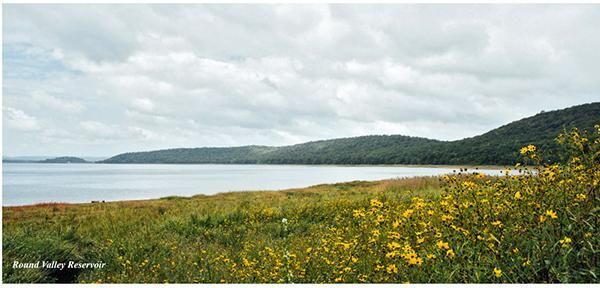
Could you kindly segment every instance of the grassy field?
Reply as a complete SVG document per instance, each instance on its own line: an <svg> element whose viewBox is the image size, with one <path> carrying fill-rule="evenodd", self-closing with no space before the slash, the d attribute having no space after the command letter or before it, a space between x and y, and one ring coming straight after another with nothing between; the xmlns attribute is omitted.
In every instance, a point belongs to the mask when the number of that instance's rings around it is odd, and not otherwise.
<svg viewBox="0 0 600 288"><path fill-rule="evenodd" d="M359 181L279 191L239 192L187 198L173 197L155 200L72 205L58 204L3 208L3 282L67 282L154 283L171 282L250 283L411 282L600 282L599 246L600 236L598 229L599 218L600 144L597 129L590 139L574 130L558 138L567 152L564 164L542 165L541 155L533 145L519 151L536 170L525 169L521 176L490 177L470 172L441 177L426 177L368 182ZM38 260L89 262L105 262L104 269L13 269L14 261L33 262Z"/></svg>

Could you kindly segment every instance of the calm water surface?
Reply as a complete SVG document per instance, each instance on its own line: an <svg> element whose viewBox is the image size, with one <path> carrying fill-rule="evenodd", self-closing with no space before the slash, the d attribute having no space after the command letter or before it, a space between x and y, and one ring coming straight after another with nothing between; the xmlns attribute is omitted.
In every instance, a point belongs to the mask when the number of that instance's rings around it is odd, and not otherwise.
<svg viewBox="0 0 600 288"><path fill-rule="evenodd" d="M3 205L8 206L52 202L67 202L72 203L89 202L93 200L104 200L108 201L158 198L168 196L189 196L199 194L209 195L229 191L265 190L304 187L317 184L342 182L356 180L376 180L403 177L437 175L452 173L453 168L400 167L396 166L311 166L289 165L209 165L127 164L63 164L3 163ZM486 173L496 175L501 173L497 170L479 170Z"/></svg>

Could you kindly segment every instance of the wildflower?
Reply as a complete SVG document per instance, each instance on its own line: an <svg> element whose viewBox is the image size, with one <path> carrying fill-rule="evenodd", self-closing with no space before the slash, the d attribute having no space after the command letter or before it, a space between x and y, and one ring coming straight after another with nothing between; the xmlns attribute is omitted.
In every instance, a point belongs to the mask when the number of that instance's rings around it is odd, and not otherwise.
<svg viewBox="0 0 600 288"><path fill-rule="evenodd" d="M383 203L381 202L377 199L373 199L370 201L370 205L373 207L379 208L383 207Z"/></svg>
<svg viewBox="0 0 600 288"><path fill-rule="evenodd" d="M522 265L523 267L528 266L532 265L531 264L531 260L529 258L528 260L522 263Z"/></svg>
<svg viewBox="0 0 600 288"><path fill-rule="evenodd" d="M392 251L387 253L386 254L386 258L392 259L394 258L398 255L396 251Z"/></svg>
<svg viewBox="0 0 600 288"><path fill-rule="evenodd" d="M418 257L410 257L408 260L408 264L411 265L421 265L423 261L422 262L422 258Z"/></svg>
<svg viewBox="0 0 600 288"><path fill-rule="evenodd" d="M287 218L282 218L282 220L281 220L283 224L287 224L288 220Z"/></svg>
<svg viewBox="0 0 600 288"><path fill-rule="evenodd" d="M433 254L428 254L426 255L427 259L436 259L437 257Z"/></svg>
<svg viewBox="0 0 600 288"><path fill-rule="evenodd" d="M543 215L539 215L539 222L541 223L545 222L547 218L545 218L547 217Z"/></svg>
<svg viewBox="0 0 600 288"><path fill-rule="evenodd" d="M563 239L559 240L559 242L563 248L567 248L571 245L569 244L572 243L572 239L568 237L565 236Z"/></svg>
<svg viewBox="0 0 600 288"><path fill-rule="evenodd" d="M554 219L558 218L557 215L557 213L552 210L547 210L545 213L545 215L550 217L550 218Z"/></svg>
<svg viewBox="0 0 600 288"><path fill-rule="evenodd" d="M244 266L249 267L251 266L251 264L248 259L244 258L242 260Z"/></svg>
<svg viewBox="0 0 600 288"><path fill-rule="evenodd" d="M399 233L397 232L389 232L387 236L388 239L400 239L401 237Z"/></svg>
<svg viewBox="0 0 600 288"><path fill-rule="evenodd" d="M500 278L502 275L502 270L498 268L494 268L493 271L495 277Z"/></svg>
<svg viewBox="0 0 600 288"><path fill-rule="evenodd" d="M576 200L579 201L583 201L587 199L587 196L585 194L581 193L580 193L576 195Z"/></svg>
<svg viewBox="0 0 600 288"><path fill-rule="evenodd" d="M396 242L392 242L387 244L388 248L391 250L399 249L402 246L398 243Z"/></svg>
<svg viewBox="0 0 600 288"><path fill-rule="evenodd" d="M402 221L396 220L392 223L392 227L394 228L398 228L400 226L401 222Z"/></svg>
<svg viewBox="0 0 600 288"><path fill-rule="evenodd" d="M442 215L441 218L442 221L449 222L453 220L454 218L453 216L449 215Z"/></svg>
<svg viewBox="0 0 600 288"><path fill-rule="evenodd" d="M378 237L380 235L380 231L377 229L373 230L372 229L371 233L374 237Z"/></svg>
<svg viewBox="0 0 600 288"><path fill-rule="evenodd" d="M512 252L515 254L519 253L519 249L515 247L515 248L512 249Z"/></svg>
<svg viewBox="0 0 600 288"><path fill-rule="evenodd" d="M345 251L346 250L350 248L350 243L346 243L340 242L342 243L339 243L342 247Z"/></svg>
<svg viewBox="0 0 600 288"><path fill-rule="evenodd" d="M394 264L390 264L392 265L388 265L388 267L386 269L387 273L391 274L393 273L397 273L398 271L398 269L396 265Z"/></svg>
<svg viewBox="0 0 600 288"><path fill-rule="evenodd" d="M522 197L521 193L518 191L514 194L514 199L517 200L521 199Z"/></svg>
<svg viewBox="0 0 600 288"><path fill-rule="evenodd" d="M474 183L470 181L466 181L461 183L462 187L468 189L472 189L476 187L477 185Z"/></svg>
<svg viewBox="0 0 600 288"><path fill-rule="evenodd" d="M411 209L407 209L409 210L404 211L402 215L403 217L408 218L412 215L414 211Z"/></svg>
<svg viewBox="0 0 600 288"><path fill-rule="evenodd" d="M310 247L306 249L306 253L310 253L312 250L312 248Z"/></svg>
<svg viewBox="0 0 600 288"><path fill-rule="evenodd" d="M535 146L530 144L531 145L525 146L527 147L523 147L520 149L520 153L523 155L527 154L529 152L534 152L536 151L536 147Z"/></svg>
<svg viewBox="0 0 600 288"><path fill-rule="evenodd" d="M449 259L453 259L455 257L455 253L454 253L453 249L449 249L446 253L446 255Z"/></svg>
<svg viewBox="0 0 600 288"><path fill-rule="evenodd" d="M437 244L438 249L446 249L446 250L450 249L449 246L448 242L438 241Z"/></svg>
<svg viewBox="0 0 600 288"><path fill-rule="evenodd" d="M365 216L365 213L363 209L357 209L353 210L353 217L356 218L360 218Z"/></svg>
<svg viewBox="0 0 600 288"><path fill-rule="evenodd" d="M497 220L498 221L491 222L491 223L493 226L502 227L503 225L501 221Z"/></svg>
<svg viewBox="0 0 600 288"><path fill-rule="evenodd" d="M421 244L421 243L425 242L425 238L417 238L417 244Z"/></svg>
<svg viewBox="0 0 600 288"><path fill-rule="evenodd" d="M385 221L385 217L382 215L378 215L377 218L376 222L377 221L379 223L381 223Z"/></svg>

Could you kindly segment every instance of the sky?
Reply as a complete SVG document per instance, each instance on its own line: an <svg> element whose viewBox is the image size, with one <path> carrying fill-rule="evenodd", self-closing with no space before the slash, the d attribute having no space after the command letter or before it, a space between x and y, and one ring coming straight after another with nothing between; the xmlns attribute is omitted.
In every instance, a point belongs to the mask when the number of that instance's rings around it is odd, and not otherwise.
<svg viewBox="0 0 600 288"><path fill-rule="evenodd" d="M287 145L315 140L377 134L398 134L446 140L456 140L481 134L505 124L537 113L600 100L600 5L242 5L4 5L3 9L3 52L2 123L4 156L44 155L109 156L124 152L180 147L263 145Z"/></svg>

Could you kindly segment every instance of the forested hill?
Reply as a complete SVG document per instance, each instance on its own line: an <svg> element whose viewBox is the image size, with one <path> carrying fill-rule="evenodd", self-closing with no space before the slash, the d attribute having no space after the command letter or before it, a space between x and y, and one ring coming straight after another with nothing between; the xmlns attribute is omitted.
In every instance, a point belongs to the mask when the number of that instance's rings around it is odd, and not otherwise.
<svg viewBox="0 0 600 288"><path fill-rule="evenodd" d="M553 150L557 147L554 141L557 134L572 127L591 130L595 124L600 124L600 103L591 103L554 111L540 113L534 116L522 119L500 127L481 135L456 141L443 141L397 135L383 136L366 136L317 141L282 147L250 146L223 148L185 148L121 154L105 160L100 163L204 163L275 164L486 164L493 165L514 164L518 159L518 149L524 145L533 144L545 150Z"/></svg>

